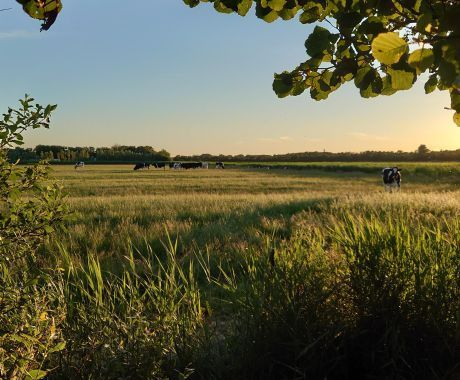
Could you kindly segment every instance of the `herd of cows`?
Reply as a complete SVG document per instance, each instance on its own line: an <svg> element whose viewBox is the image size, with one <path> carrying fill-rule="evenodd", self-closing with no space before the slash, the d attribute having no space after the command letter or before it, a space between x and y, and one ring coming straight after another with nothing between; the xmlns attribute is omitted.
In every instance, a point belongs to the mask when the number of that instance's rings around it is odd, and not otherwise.
<svg viewBox="0 0 460 380"><path fill-rule="evenodd" d="M155 162L151 164L149 163L138 163L134 166L133 170L150 169L150 167L157 168L161 168L166 169L167 166L171 169L199 169L197 168L205 169L209 169L209 162ZM216 162L215 167L217 169L224 169L225 167L223 162Z"/></svg>
<svg viewBox="0 0 460 380"><path fill-rule="evenodd" d="M148 169L151 167L159 169L168 167L175 170L186 169L209 169L209 162L155 162L153 163L136 163L133 170ZM401 186L401 169L397 167L385 167L381 173L385 190L391 192L394 190L399 190ZM215 169L224 169L225 167L224 162L215 162ZM75 164L75 169L81 168L85 166L84 162L80 161Z"/></svg>

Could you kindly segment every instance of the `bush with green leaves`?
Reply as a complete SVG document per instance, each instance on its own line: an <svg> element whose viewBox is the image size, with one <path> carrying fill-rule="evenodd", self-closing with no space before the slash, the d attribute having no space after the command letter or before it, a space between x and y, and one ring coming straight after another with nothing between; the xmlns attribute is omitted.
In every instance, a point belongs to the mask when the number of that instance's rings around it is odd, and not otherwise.
<svg viewBox="0 0 460 380"><path fill-rule="evenodd" d="M35 379L44 377L47 373L43 368L46 359L49 354L65 347L61 337L60 327L65 315L62 305L63 297L63 288L59 273L43 265L43 260L38 256L39 248L62 223L67 212L64 204L60 186L49 180L47 167L43 162L33 166L23 167L17 163L9 163L6 158L6 149L23 143L22 133L28 129L49 127L50 117L56 106L43 107L33 103L34 99L27 96L21 101L20 109L8 109L0 123L0 312L0 378L17 379L26 378Z"/></svg>

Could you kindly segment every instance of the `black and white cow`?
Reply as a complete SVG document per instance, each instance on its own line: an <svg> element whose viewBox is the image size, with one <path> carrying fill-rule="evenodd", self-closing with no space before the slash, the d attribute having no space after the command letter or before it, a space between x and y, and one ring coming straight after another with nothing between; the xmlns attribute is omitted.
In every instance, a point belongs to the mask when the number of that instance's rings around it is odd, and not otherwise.
<svg viewBox="0 0 460 380"><path fill-rule="evenodd" d="M401 186L401 169L397 167L393 167L391 168L387 167L382 170L382 177L384 185L385 191L390 191L391 193L393 189L399 191Z"/></svg>
<svg viewBox="0 0 460 380"><path fill-rule="evenodd" d="M202 167L202 163L200 162L184 162L180 164L183 169L193 169L200 168Z"/></svg>
<svg viewBox="0 0 460 380"><path fill-rule="evenodd" d="M216 162L215 168L218 169L224 169L225 167L223 162Z"/></svg>
<svg viewBox="0 0 460 380"><path fill-rule="evenodd" d="M150 169L150 164L146 163L137 163L133 169L133 170L146 169Z"/></svg>
<svg viewBox="0 0 460 380"><path fill-rule="evenodd" d="M85 164L83 161L78 161L80 162L76 162L74 166L75 169L82 168L86 165Z"/></svg>
<svg viewBox="0 0 460 380"><path fill-rule="evenodd" d="M155 168L161 168L165 169L167 164L166 162L156 162L152 164Z"/></svg>

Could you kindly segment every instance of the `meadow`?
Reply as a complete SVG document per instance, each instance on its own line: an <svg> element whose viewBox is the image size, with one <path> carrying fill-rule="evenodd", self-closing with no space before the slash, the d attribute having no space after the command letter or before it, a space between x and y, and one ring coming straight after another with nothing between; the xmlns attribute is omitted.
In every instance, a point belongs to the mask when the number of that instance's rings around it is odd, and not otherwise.
<svg viewBox="0 0 460 380"><path fill-rule="evenodd" d="M379 172L385 164L353 163L353 170L334 170L338 165L318 163L309 169L285 168L256 169L232 166L224 170L132 170L132 166L90 166L76 170L69 166L53 166L53 174L64 187L72 214L65 231L59 232L57 242L50 242L43 251L43 259L61 268L64 275L63 296L67 306L63 332L66 348L54 355L48 364L51 378L132 378L271 379L413 378L454 379L460 377L460 185L460 164L407 164L400 193L384 193Z"/></svg>
<svg viewBox="0 0 460 380"><path fill-rule="evenodd" d="M160 250L167 230L171 236L179 241L181 251L206 248L224 253L233 249L244 250L255 244L260 247L266 236L276 235L288 237L295 224L292 217L301 211L317 208L333 202L365 199L369 203L377 201L383 197L391 203L398 199L417 208L413 200L430 205L431 201L418 199L424 194L424 199L438 200L443 197L455 197L460 184L460 164L421 164L405 163L403 175L403 191L395 197L383 194L380 171L384 164L366 163L350 165L346 163L309 163L314 170L284 169L282 162L277 170L257 169L205 170L155 170L133 171L130 165L109 166L97 165L75 170L70 166L53 166L54 175L63 185L74 214L68 236L62 239L75 252L97 252L98 257L120 258L131 243L139 249L144 249L148 245ZM337 167L353 168L352 172L341 170L331 170Z"/></svg>

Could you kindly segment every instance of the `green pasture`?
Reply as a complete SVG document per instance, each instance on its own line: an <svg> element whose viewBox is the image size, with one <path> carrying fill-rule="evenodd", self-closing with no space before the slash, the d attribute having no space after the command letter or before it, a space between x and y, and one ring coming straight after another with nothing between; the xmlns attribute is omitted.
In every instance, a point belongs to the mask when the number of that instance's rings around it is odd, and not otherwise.
<svg viewBox="0 0 460 380"><path fill-rule="evenodd" d="M45 259L54 267L61 267L64 274L64 294L67 316L62 330L68 346L47 365L56 369L50 378L114 378L279 379L408 378L447 379L459 377L460 359L460 190L457 164L404 164L403 186L399 193L385 193L379 176L383 164L366 163L351 171L332 170L330 164L316 163L315 170L275 169L235 166L221 170L132 170L132 166L108 166L90 165L77 170L70 166L53 166L53 175L64 185L72 215L66 231L60 232L56 243L47 245Z"/></svg>
<svg viewBox="0 0 460 380"><path fill-rule="evenodd" d="M385 167L392 167L397 166L403 170L403 175L413 176L417 177L424 176L435 178L455 178L460 176L460 163L456 162L364 162L228 162L231 167L247 168L270 169L281 169L283 170L290 169L333 172L338 173L358 172L372 174L378 174Z"/></svg>
<svg viewBox="0 0 460 380"><path fill-rule="evenodd" d="M406 168L414 171L408 176L403 175L403 186L400 194L385 194L381 183L380 170L382 166L371 162L362 164L362 168L375 168L375 172L369 173L363 171L345 172L335 172L318 169L330 164L316 163L317 170L271 170L250 168L177 170L154 169L135 171L129 165L89 165L82 169L75 170L72 166L53 166L53 174L63 184L71 208L74 213L70 222L67 235L62 237L63 244L80 255L89 252L94 252L101 257L123 257L129 243L142 250L149 246L161 251L166 230L174 239L178 239L180 251L189 251L196 248L216 250L220 255L263 245L268 235L282 239L287 238L292 232L296 215L307 210L321 208L330 203L364 199L369 203L385 201L412 204L422 197L436 199L440 197L455 198L454 192L458 191L459 176L446 175L440 179L417 173L415 164ZM460 165L444 164L438 166L423 164L430 172L441 167L445 170L460 168ZM420 200L420 206L428 207L430 202L425 205Z"/></svg>

